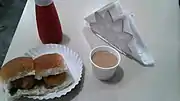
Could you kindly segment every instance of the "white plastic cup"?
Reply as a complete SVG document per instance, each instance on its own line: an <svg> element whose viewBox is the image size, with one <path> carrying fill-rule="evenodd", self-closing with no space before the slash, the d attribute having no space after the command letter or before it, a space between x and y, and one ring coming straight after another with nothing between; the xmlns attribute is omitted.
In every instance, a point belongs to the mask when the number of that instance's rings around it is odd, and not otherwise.
<svg viewBox="0 0 180 101"><path fill-rule="evenodd" d="M111 78L114 74L116 70L116 69L119 65L121 60L121 57L118 51L113 48L109 46L99 46L97 47L96 47L93 49L92 50L90 53L90 56L89 56L91 64L92 64L93 73L95 74L96 78L98 78L100 80L107 80ZM114 66L110 67L106 68L108 67L101 67L96 64L92 61L92 57L96 51L97 52L99 51L106 51L111 53L115 56L116 56L118 60L116 64Z"/></svg>

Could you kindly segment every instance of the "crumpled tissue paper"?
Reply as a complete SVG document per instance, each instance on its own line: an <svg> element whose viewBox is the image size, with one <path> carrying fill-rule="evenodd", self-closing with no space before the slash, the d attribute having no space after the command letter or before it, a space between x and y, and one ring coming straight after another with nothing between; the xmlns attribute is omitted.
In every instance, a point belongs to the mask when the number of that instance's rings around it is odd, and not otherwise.
<svg viewBox="0 0 180 101"><path fill-rule="evenodd" d="M155 62L153 58L149 52L147 48L141 39L138 32L134 22L134 17L133 19L134 14L130 12L126 11L124 11L121 7L120 3L117 1L109 4L100 9L86 17L85 20L88 22L93 33L99 37L101 39L117 50L121 53L130 58L135 60L141 64L145 66L150 66L154 65Z"/></svg>

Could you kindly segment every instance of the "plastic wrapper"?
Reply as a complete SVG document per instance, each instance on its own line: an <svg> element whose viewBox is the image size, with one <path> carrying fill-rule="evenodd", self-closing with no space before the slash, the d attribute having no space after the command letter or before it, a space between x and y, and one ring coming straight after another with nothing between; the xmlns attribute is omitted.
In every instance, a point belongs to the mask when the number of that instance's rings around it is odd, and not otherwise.
<svg viewBox="0 0 180 101"><path fill-rule="evenodd" d="M93 33L101 39L117 50L121 53L128 57L137 61L141 64L145 65L146 66L150 66L154 65L154 61L155 62L153 58L149 52L147 48L141 39L139 35L139 33L134 22L134 17L133 19L134 14L123 10L119 2L117 1L112 3L111 3L96 11L91 14L84 19L88 22Z"/></svg>

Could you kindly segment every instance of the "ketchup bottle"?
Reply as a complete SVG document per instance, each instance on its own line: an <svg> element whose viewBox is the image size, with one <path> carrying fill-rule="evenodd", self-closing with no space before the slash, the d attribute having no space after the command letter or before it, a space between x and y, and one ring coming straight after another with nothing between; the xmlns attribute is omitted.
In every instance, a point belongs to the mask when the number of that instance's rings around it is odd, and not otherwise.
<svg viewBox="0 0 180 101"><path fill-rule="evenodd" d="M40 39L41 40L43 44L55 43L56 44L60 43L62 40L62 31L60 23L56 9L54 4L52 0L35 0L36 6L35 4L36 10L35 8L36 12L36 18L38 31Z"/></svg>

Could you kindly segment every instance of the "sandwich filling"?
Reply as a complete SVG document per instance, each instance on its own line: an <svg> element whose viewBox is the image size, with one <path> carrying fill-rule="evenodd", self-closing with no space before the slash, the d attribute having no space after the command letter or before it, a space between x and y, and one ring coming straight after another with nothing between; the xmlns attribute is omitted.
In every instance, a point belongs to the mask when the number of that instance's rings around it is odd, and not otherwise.
<svg viewBox="0 0 180 101"><path fill-rule="evenodd" d="M67 74L68 73L64 72L63 73L55 75L51 75L47 77L43 77L43 79L39 80L35 79L35 76L34 75L28 76L26 76L22 78L12 81L10 83L9 93L13 96L15 94L19 91L21 92L26 91L32 91L32 93L35 89L40 88L44 87L42 88L44 89L51 89L64 83L67 78Z"/></svg>
<svg viewBox="0 0 180 101"><path fill-rule="evenodd" d="M26 80L30 79L32 80L32 77L27 77L25 81L23 78L23 80L21 79L22 81L16 81L16 84L20 82L22 84L24 83L24 86L13 86L15 87L10 89L11 93L11 95L15 97L22 96L22 95L25 96L43 96L49 93L59 91L71 85L73 82L74 81L71 74L68 72L63 72L63 73L56 75L51 75L47 77L42 77L44 78L40 80L34 79L34 86L33 83L26 83ZM13 94L15 95L12 95L12 91L14 91ZM21 82L23 81L23 83Z"/></svg>
<svg viewBox="0 0 180 101"><path fill-rule="evenodd" d="M47 77L51 75L52 77L52 75L56 75L60 74L64 72L67 72L68 69L67 66L65 68L55 67L57 68L52 68L42 71L38 73L35 74L39 74L34 77L39 80L40 80L44 77Z"/></svg>
<svg viewBox="0 0 180 101"><path fill-rule="evenodd" d="M27 90L32 89L35 85L36 80L35 80L33 75L29 76L26 76L22 78L20 78L10 82L10 87L9 91L11 95L14 95L17 91L19 89L23 90Z"/></svg>

